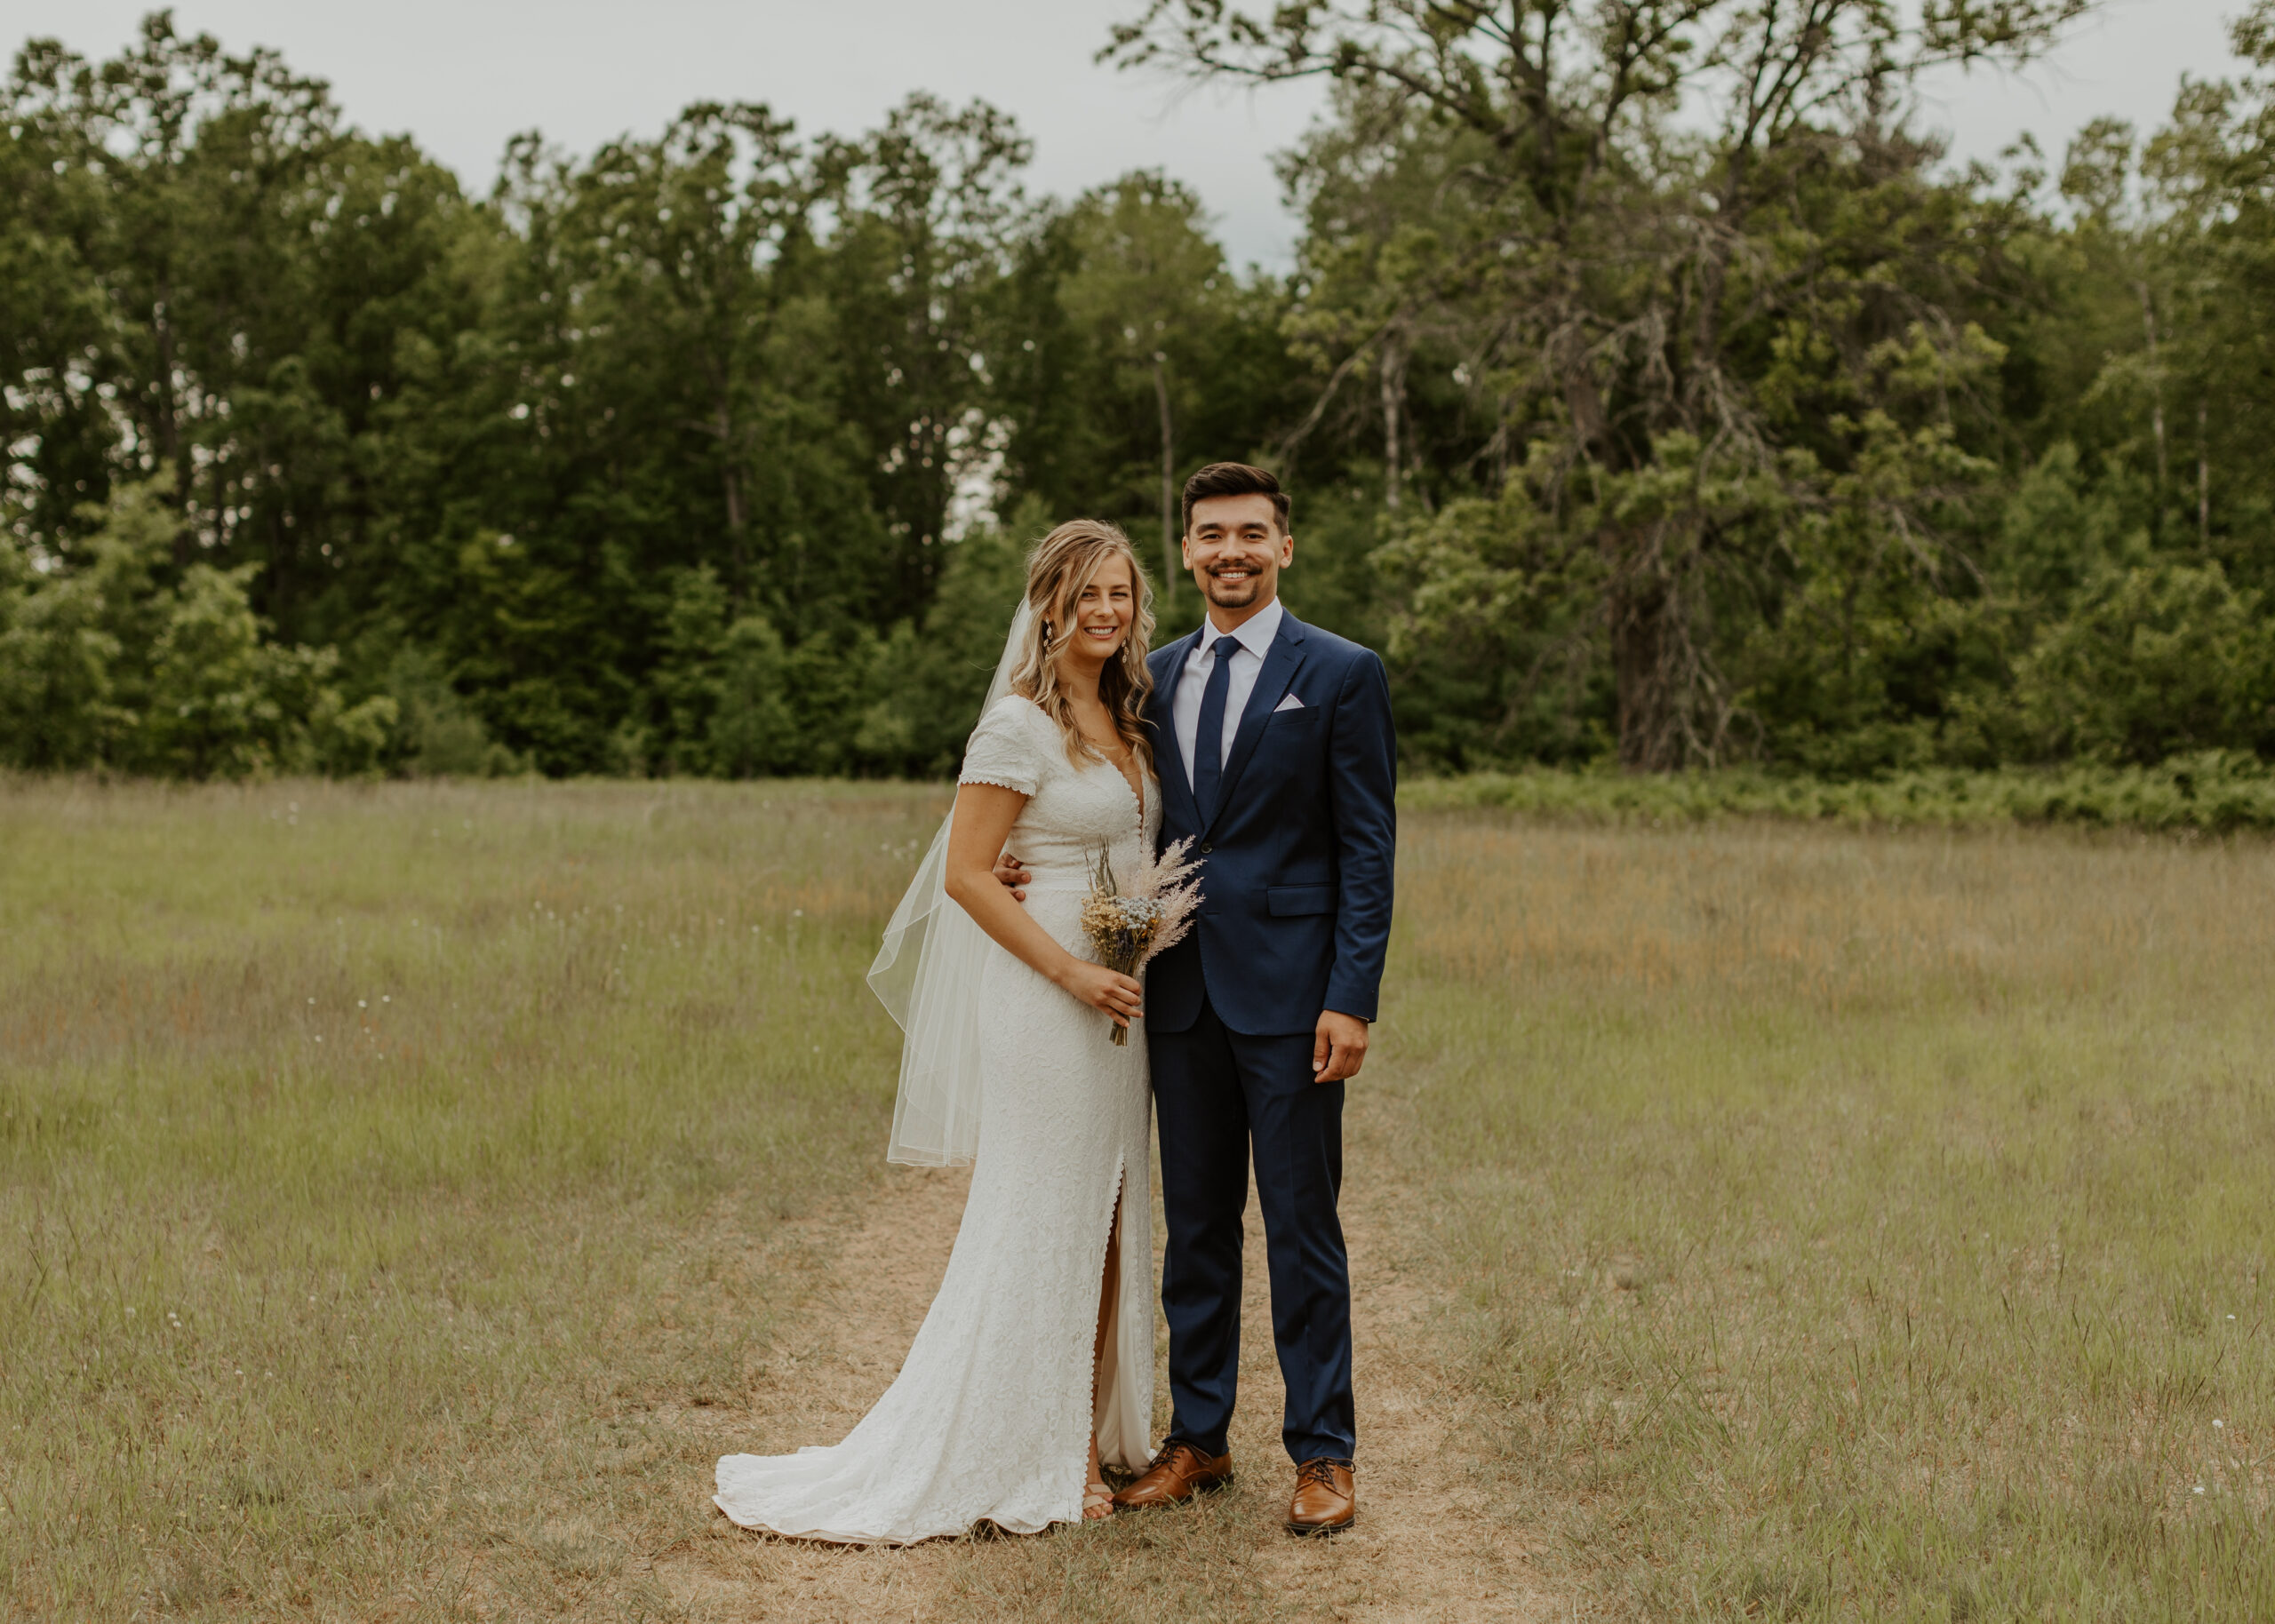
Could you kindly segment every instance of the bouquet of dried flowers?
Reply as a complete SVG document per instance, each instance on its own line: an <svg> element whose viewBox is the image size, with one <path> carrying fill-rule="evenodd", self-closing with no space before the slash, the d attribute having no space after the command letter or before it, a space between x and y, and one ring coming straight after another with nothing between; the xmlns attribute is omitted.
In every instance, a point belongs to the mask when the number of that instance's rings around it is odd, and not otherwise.
<svg viewBox="0 0 2275 1624"><path fill-rule="evenodd" d="M1106 967L1135 976L1152 958L1185 937L1201 899L1193 875L1200 864L1184 860L1192 840L1189 837L1172 845L1159 856L1144 862L1128 880L1126 890L1115 875L1107 852L1102 848L1094 865L1092 888L1082 906L1081 919L1083 930ZM1110 1030L1114 1044L1127 1045L1128 1027L1116 1023Z"/></svg>

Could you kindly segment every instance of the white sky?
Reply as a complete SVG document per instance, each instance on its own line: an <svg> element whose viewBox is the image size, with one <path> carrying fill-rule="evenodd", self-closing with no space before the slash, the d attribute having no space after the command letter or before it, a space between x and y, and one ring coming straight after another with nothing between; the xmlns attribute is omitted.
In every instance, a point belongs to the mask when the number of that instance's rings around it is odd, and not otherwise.
<svg viewBox="0 0 2275 1624"><path fill-rule="evenodd" d="M1030 188L1065 195L1134 168L1160 166L1200 191L1234 261L1285 266L1297 230L1281 205L1269 155L1297 137L1321 99L1315 84L1252 92L1185 89L1153 76L1115 72L1091 62L1112 22L1134 15L1143 0L176 0L178 28L214 33L228 47L277 46L298 71L328 78L351 120L372 132L410 131L477 191L486 189L508 135L533 126L571 150L587 151L614 134L655 131L679 107L697 100L765 101L807 130L866 130L911 89L925 88L954 102L982 96L1013 113L1036 145ZM1992 156L2026 128L2056 160L2067 136L2091 116L2114 112L2148 131L2164 119L2184 70L2203 78L2231 74L2223 23L2246 0L2111 0L2050 61L2019 77L1947 76L1928 88L1922 121L1952 131L1954 156ZM54 35L89 57L111 55L130 38L148 0L0 0L0 41L11 51L30 35Z"/></svg>

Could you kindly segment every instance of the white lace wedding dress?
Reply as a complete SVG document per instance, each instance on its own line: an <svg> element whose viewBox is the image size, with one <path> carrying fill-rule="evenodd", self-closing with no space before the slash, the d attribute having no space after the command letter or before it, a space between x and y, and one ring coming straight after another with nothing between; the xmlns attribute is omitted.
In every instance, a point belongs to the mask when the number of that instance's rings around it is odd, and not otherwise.
<svg viewBox="0 0 2275 1624"><path fill-rule="evenodd" d="M969 1199L940 1289L892 1386L841 1444L778 1456L728 1455L717 1462L715 1503L738 1524L786 1535L852 1543L904 1543L964 1532L984 1520L1019 1534L1079 1519L1093 1425L1104 1463L1138 1469L1148 1455L1153 1363L1148 1138L1151 1103L1143 1025L1133 1025L1127 1047L1110 1043L1110 1022L990 943L982 983L983 1104ZM1158 784L1147 776L1143 808L1118 768L1071 763L1057 725L1028 700L1010 695L992 705L971 737L961 781L1010 787L1030 796L1008 844L1032 872L1026 907L1068 950L1092 959L1077 918L1101 846L1125 874L1152 851L1159 821ZM1121 1200L1119 1289L1093 1405L1092 1355L1102 1276L1117 1190Z"/></svg>

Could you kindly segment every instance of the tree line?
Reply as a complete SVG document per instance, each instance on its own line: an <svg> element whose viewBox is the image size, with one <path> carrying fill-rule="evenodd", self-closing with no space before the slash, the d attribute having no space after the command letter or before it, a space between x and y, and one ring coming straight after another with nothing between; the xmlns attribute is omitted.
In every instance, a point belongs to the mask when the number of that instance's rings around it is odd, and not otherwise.
<svg viewBox="0 0 2275 1624"><path fill-rule="evenodd" d="M353 129L319 80L150 16L129 48L99 63L36 39L14 59L0 152L0 765L163 773L936 774L953 767L1016 595L1021 545L1059 517L1120 521L1159 570L1164 636L1195 625L1200 607L1172 571L1176 486L1199 463L1231 456L1275 466L1297 495L1294 609L1385 653L1409 761L1425 769L1608 761L1641 771L1738 762L1844 777L1944 767L2275 758L2275 480L2260 452L2275 375L2275 3L2239 20L2228 75L2187 84L2156 131L2098 121L2049 156L2027 141L1998 163L1954 164L1914 123L1911 88L1931 68L2029 60L2076 20L2084 1L1519 0L1497 5L1349 0L1250 15L1213 0L1156 0L1105 44L1114 60L1201 78L1329 80L1329 111L1280 164L1304 231L1289 271L1230 266L1190 187L1143 171L1067 201L1027 193L1028 142L1002 111L913 95L866 134L802 133L760 104L705 104L580 158L522 136L483 197L406 139Z"/></svg>

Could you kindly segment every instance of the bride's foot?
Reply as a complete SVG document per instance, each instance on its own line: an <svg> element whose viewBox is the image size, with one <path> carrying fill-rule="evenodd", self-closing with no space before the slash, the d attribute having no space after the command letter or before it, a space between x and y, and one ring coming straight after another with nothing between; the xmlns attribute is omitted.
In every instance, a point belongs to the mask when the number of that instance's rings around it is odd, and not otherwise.
<svg viewBox="0 0 2275 1624"><path fill-rule="evenodd" d="M1114 1515L1114 1493L1103 1481L1095 1434L1090 1443L1087 1468L1088 1479L1083 1493L1082 1515L1084 1520L1102 1520Z"/></svg>

